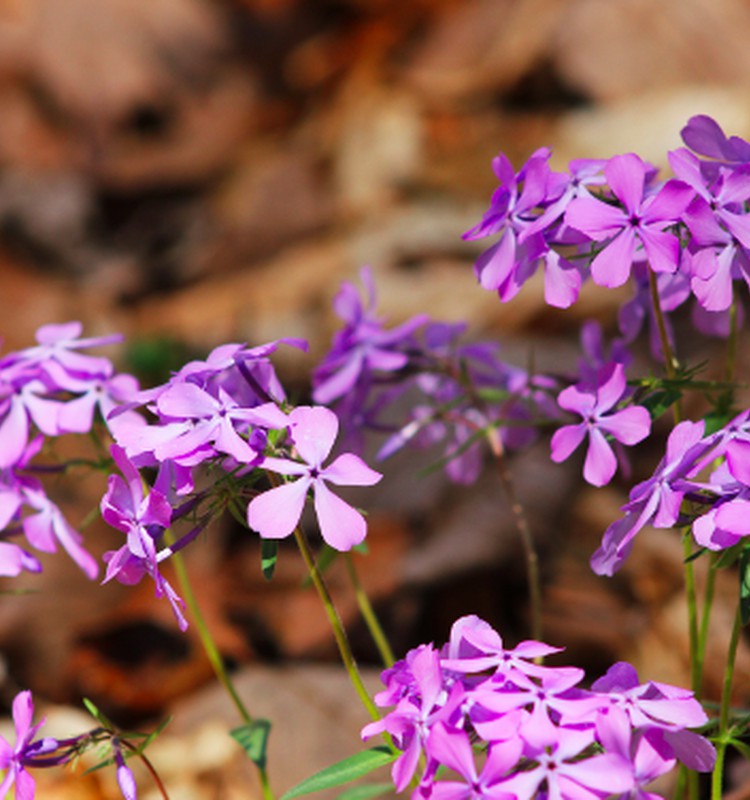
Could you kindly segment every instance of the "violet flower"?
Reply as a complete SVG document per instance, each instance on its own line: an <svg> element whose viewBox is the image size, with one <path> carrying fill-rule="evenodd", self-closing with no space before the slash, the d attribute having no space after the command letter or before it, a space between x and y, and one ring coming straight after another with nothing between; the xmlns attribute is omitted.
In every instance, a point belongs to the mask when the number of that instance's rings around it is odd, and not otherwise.
<svg viewBox="0 0 750 800"><path fill-rule="evenodd" d="M0 736L0 769L7 770L0 786L0 796L5 798L14 787L16 800L33 800L35 791L35 782L27 768L34 765L34 761L55 751L58 747L58 741L51 738L33 739L45 721L32 725L34 709L31 691L22 691L14 698L12 711L16 734L16 743L12 746L4 737Z"/></svg>
<svg viewBox="0 0 750 800"><path fill-rule="evenodd" d="M648 436L651 425L650 415L646 409L636 405L606 414L621 400L627 388L623 364L614 363L598 375L598 385L590 386L583 384L566 388L559 394L557 402L560 407L583 417L583 422L573 425L564 426L556 431L551 440L551 459L558 463L567 459L588 434L589 442L583 472L585 480L594 486L603 486L611 480L617 468L617 458L605 434L626 445L634 445Z"/></svg>
<svg viewBox="0 0 750 800"><path fill-rule="evenodd" d="M566 223L598 242L607 243L591 262L591 275L596 284L612 288L622 285L628 280L639 246L643 247L653 272L673 273L678 267L680 256L680 244L677 238L665 229L677 222L693 196L693 190L682 182L669 180L656 194L646 194L646 178L650 168L636 155L631 153L611 158L604 169L608 184L622 208L592 197L580 196L570 204L565 214Z"/></svg>
<svg viewBox="0 0 750 800"><path fill-rule="evenodd" d="M400 370L408 363L408 355L402 350L416 330L427 322L427 315L418 315L392 329L384 329L382 320L375 315L376 294L371 268L363 267L360 274L366 293L365 304L361 301L357 290L350 282L344 282L334 301L334 309L346 326L335 335L331 350L313 373L313 398L316 403L328 404L343 397L353 389L362 376L374 371L390 373Z"/></svg>
<svg viewBox="0 0 750 800"><path fill-rule="evenodd" d="M275 457L264 458L259 467L278 474L296 477L293 481L275 487L255 497L248 505L247 514L248 526L265 538L279 539L290 535L298 525L309 489L313 492L315 510L323 539L336 550L347 551L364 540L366 533L366 522L361 513L330 491L327 484L365 486L375 485L383 475L368 467L359 457L351 453L343 453L327 466L322 466L331 451L338 432L338 418L328 408L299 406L288 415L287 422L295 449L301 461Z"/></svg>
<svg viewBox="0 0 750 800"><path fill-rule="evenodd" d="M184 603L159 571L159 564L194 537L195 533L191 532L174 545L158 550L157 545L164 532L171 525L172 509L165 491L155 487L146 495L141 477L134 465L120 447L113 445L111 449L112 455L124 478L117 475L110 476L107 491L101 502L101 517L110 525L126 534L126 543L118 550L105 553L104 558L107 568L103 583L115 579L126 585L137 584L146 573L154 580L157 597L166 596L171 605L179 626L183 631L188 627L183 612ZM157 487L162 482L157 476Z"/></svg>

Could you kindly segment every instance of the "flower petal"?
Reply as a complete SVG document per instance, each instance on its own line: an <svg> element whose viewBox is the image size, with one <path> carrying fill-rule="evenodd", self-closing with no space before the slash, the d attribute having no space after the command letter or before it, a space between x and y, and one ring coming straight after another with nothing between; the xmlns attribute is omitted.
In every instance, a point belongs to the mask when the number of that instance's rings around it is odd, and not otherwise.
<svg viewBox="0 0 750 800"><path fill-rule="evenodd" d="M290 535L294 530L301 516L310 482L309 478L303 477L295 481L273 488L257 496L249 503L247 511L248 526L265 538L279 539Z"/></svg>

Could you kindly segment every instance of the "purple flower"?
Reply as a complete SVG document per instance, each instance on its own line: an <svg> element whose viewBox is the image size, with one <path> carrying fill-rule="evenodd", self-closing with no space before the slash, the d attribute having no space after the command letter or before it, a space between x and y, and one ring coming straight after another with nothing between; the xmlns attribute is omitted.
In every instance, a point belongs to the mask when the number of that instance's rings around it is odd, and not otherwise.
<svg viewBox="0 0 750 800"><path fill-rule="evenodd" d="M624 507L625 516L611 524L604 533L600 547L593 555L591 561L592 570L598 575L611 575L621 567L631 550L634 538L645 525L651 523L660 528L671 528L677 520L681 504L687 488L678 481L690 476L699 469L701 460L706 460L713 448L717 437L703 439L704 423L685 420L673 428L667 442L666 453L651 478L638 484L631 490L629 501Z"/></svg>
<svg viewBox="0 0 750 800"><path fill-rule="evenodd" d="M544 148L535 152L517 174L506 156L502 153L493 160L493 168L500 182L492 197L490 206L480 223L463 235L463 239L472 240L500 233L501 238L480 256L475 266L477 277L483 289L496 291L503 302L512 299L535 271L541 258L545 259L545 296L552 305L568 307L577 297L581 282L579 270L550 249L541 228L556 221L561 209L556 206L542 223L541 209L564 197L566 203L570 196L565 194L567 179L551 171L548 165L550 151Z"/></svg>
<svg viewBox="0 0 750 800"><path fill-rule="evenodd" d="M345 322L345 327L336 334L331 350L313 374L313 397L316 403L328 404L343 397L353 389L362 376L374 371L390 373L400 370L408 363L408 355L403 350L413 333L428 321L426 315L419 315L392 329L386 330L381 319L374 314L376 298L371 268L365 266L361 272L361 279L366 291L366 301L363 305L355 286L345 281L333 302L337 315Z"/></svg>
<svg viewBox="0 0 750 800"><path fill-rule="evenodd" d="M296 408L289 414L287 421L296 452L301 461L275 457L265 458L259 467L282 475L295 476L296 480L275 487L255 497L248 505L247 514L248 525L263 537L277 539L290 535L298 524L303 510L308 491L312 489L314 496L314 506L323 539L334 549L345 551L362 542L366 534L366 522L359 512L332 492L326 484L366 486L374 485L382 478L381 474L371 469L356 455L349 453L342 454L325 468L323 463L331 451L338 432L338 420L335 414L325 407L301 407Z"/></svg>
<svg viewBox="0 0 750 800"><path fill-rule="evenodd" d="M694 152L725 163L745 163L750 162L750 143L736 136L727 137L716 121L706 115L697 115L690 118L681 132L681 136L685 144Z"/></svg>
<svg viewBox="0 0 750 800"><path fill-rule="evenodd" d="M558 463L567 459L588 434L589 442L583 473L586 481L595 486L603 486L611 480L617 468L617 458L605 434L624 444L631 445L638 443L648 436L651 424L650 415L644 407L632 406L607 414L623 396L627 388L623 364L614 363L598 375L598 385L590 386L582 384L564 389L557 398L560 407L583 417L583 423L565 426L557 430L551 439L551 459Z"/></svg>
<svg viewBox="0 0 750 800"><path fill-rule="evenodd" d="M154 580L157 596L167 596L181 630L187 629L187 622L182 611L184 603L159 571L159 564L183 546L197 534L197 530L192 531L174 545L158 550L157 544L171 523L172 509L165 492L155 487L146 495L144 491L142 478L133 464L119 446L113 445L111 449L113 457L124 478L117 475L110 476L107 491L101 502L101 515L107 523L126 534L126 543L118 550L105 553L104 558L108 565L104 582L115 579L126 585L137 584L146 573ZM163 482L166 471L162 470L157 478L157 487Z"/></svg>
<svg viewBox="0 0 750 800"><path fill-rule="evenodd" d="M521 739L516 738L495 744L490 748L481 772L477 773L474 753L468 735L462 730L449 729L442 721L434 725L429 740L429 754L433 759L455 771L464 780L460 781L441 781L431 784L429 794L430 800L479 800L484 797L493 800L516 800L515 794L504 791L501 782L508 771L518 763L522 749Z"/></svg>
<svg viewBox="0 0 750 800"><path fill-rule="evenodd" d="M559 728L557 741L541 750L526 744L524 755L534 764L530 769L515 772L501 786L524 800L536 797L544 783L548 797L560 800L591 800L630 791L634 784L631 766L626 758L617 753L606 753L582 759L578 757L593 743L592 731L573 728Z"/></svg>
<svg viewBox="0 0 750 800"><path fill-rule="evenodd" d="M613 157L603 169L609 186L622 208L592 197L580 196L570 204L565 215L566 223L598 242L607 242L591 263L591 276L597 284L612 288L624 284L628 279L639 246L643 247L653 272L673 273L678 267L680 256L679 240L665 229L676 223L694 195L692 189L679 181L669 181L655 194L646 194L646 178L650 168L636 155L632 153Z"/></svg>
<svg viewBox="0 0 750 800"><path fill-rule="evenodd" d="M35 759L53 752L58 746L57 740L50 738L34 739L43 722L32 725L34 709L31 692L23 691L16 696L13 702L12 712L16 733L16 742L14 747L4 737L0 736L0 769L7 770L0 787L0 796L5 798L12 787L15 787L15 796L17 800L33 800L35 791L35 782L26 768L33 765Z"/></svg>

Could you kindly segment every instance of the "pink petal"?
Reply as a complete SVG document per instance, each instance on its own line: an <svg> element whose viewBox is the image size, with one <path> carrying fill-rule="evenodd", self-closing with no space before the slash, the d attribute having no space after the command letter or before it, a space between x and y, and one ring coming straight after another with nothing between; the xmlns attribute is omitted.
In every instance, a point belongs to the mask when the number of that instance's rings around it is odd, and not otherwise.
<svg viewBox="0 0 750 800"><path fill-rule="evenodd" d="M341 551L347 551L364 540L367 530L365 519L358 511L329 490L322 480L316 480L314 486L314 503L322 538L332 547Z"/></svg>
<svg viewBox="0 0 750 800"><path fill-rule="evenodd" d="M326 480L336 485L369 486L374 485L381 480L382 474L372 469L359 457L351 453L344 453L333 461L330 465L320 472L320 476Z"/></svg>
<svg viewBox="0 0 750 800"><path fill-rule="evenodd" d="M577 448L586 436L587 430L586 424L582 424L565 426L557 430L552 437L551 442L551 458L554 462L559 463L567 459Z"/></svg>
<svg viewBox="0 0 750 800"><path fill-rule="evenodd" d="M622 285L629 279L635 250L635 237L633 229L629 227L624 229L591 261L591 272L592 278L597 285L614 288Z"/></svg>
<svg viewBox="0 0 750 800"><path fill-rule="evenodd" d="M649 435L651 426L651 418L647 410L640 406L632 406L600 419L598 427L610 434L617 440L626 445L633 445L643 440Z"/></svg>
<svg viewBox="0 0 750 800"><path fill-rule="evenodd" d="M301 406L294 409L289 416L292 437L297 450L302 459L312 466L319 467L329 454L337 435L339 424L336 414L328 408L321 406Z"/></svg>
<svg viewBox="0 0 750 800"><path fill-rule="evenodd" d="M615 195L624 205L629 216L638 210L641 205L643 197L646 168L642 160L634 152L622 155L616 156L609 160L604 169L608 184Z"/></svg>
<svg viewBox="0 0 750 800"><path fill-rule="evenodd" d="M604 486L612 479L617 467L617 462L614 452L602 433L593 426L590 430L590 438L583 473L585 480L593 486Z"/></svg>
<svg viewBox="0 0 750 800"><path fill-rule="evenodd" d="M247 511L247 519L249 527L259 533L261 537L276 539L284 538L292 533L299 522L303 509L310 482L308 478L303 477L295 481L273 488L257 496L249 503Z"/></svg>

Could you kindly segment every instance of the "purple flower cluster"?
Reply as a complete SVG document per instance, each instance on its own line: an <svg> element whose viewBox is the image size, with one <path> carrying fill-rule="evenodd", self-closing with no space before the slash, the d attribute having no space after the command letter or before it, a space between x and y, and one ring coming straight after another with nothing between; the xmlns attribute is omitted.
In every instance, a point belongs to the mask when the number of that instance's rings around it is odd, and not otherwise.
<svg viewBox="0 0 750 800"><path fill-rule="evenodd" d="M650 478L638 484L631 490L628 503L623 507L624 516L611 524L604 533L601 545L592 558L592 569L598 574L611 575L620 568L632 549L635 535L647 525L662 528L691 525L693 538L700 547L715 551L728 549L750 535L749 511L750 507L750 410L745 410L718 430L706 434L704 422L683 421L675 427L668 438L665 455Z"/></svg>
<svg viewBox="0 0 750 800"><path fill-rule="evenodd" d="M584 671L574 667L547 667L538 661L559 650L540 642L526 641L508 650L497 632L487 623L472 615L455 621L448 643L439 650L423 644L382 674L385 690L375 697L379 706L394 708L381 720L363 728L363 738L387 732L401 753L392 766L392 778L398 792L415 785L412 797L442 800L556 798L560 800L601 800L610 796L654 800L660 796L648 791L648 785L680 762L693 770L711 771L716 753L707 739L690 730L708 722L704 711L690 691L652 681L641 683L633 666L625 663L616 664L587 690L580 686ZM438 771L442 766L455 774L448 777Z"/></svg>
<svg viewBox="0 0 750 800"><path fill-rule="evenodd" d="M498 241L482 254L475 267L480 286L498 293L501 300L509 301L542 264L545 271L545 299L551 306L568 307L577 300L580 287L589 276L597 285L617 288L633 278L637 301L645 267L657 276L664 310L672 310L692 296L698 301L696 320L706 332L721 333L735 292L734 283L740 279L750 286L750 144L736 137L727 138L718 125L706 116L695 116L681 132L686 146L668 154L675 178L659 183L657 170L631 152L605 160L572 162L567 173L554 172L549 165L550 150L537 150L517 173L502 153L492 162L499 184L480 223L463 235L467 240L499 235ZM622 334L630 337L635 320L632 307L621 316Z"/></svg>
<svg viewBox="0 0 750 800"><path fill-rule="evenodd" d="M51 737L35 738L45 721L33 724L34 706L31 691L22 691L13 700L12 713L16 739L14 746L0 734L0 769L5 770L5 775L0 785L0 796L7 798L10 790L14 790L16 800L35 800L35 780L30 773L30 769L36 769L57 767L74 761L86 750L105 742L111 751L112 761L117 765L116 780L124 800L137 800L137 791L133 773L126 763L120 738L114 731L101 727L75 737L59 740Z"/></svg>
<svg viewBox="0 0 750 800"><path fill-rule="evenodd" d="M345 326L334 338L332 349L313 374L314 400L335 405L352 446L361 450L363 430L389 435L378 451L378 459L385 459L409 444L421 447L442 446L446 472L455 483L472 483L478 476L482 463L481 439L490 429L499 429L503 447L520 448L536 438L538 425L561 416L552 396L560 389L557 379L533 374L501 360L494 342L461 343L466 325L435 322L422 314L390 330L374 313L375 291L371 270L365 267L360 274L368 296L364 305L352 284L345 282L336 298L335 307ZM389 412L407 405L406 421L390 422Z"/></svg>
<svg viewBox="0 0 750 800"><path fill-rule="evenodd" d="M304 348L299 340L283 340L253 348L234 343L216 348L205 361L193 361L174 374L166 384L140 393L127 405L114 412L113 420L143 404L155 420L150 424L115 426L112 454L121 475L112 475L101 505L103 519L127 536L119 550L104 554L107 564L106 581L114 579L126 584L138 583L146 574L154 581L157 595L168 598L181 628L187 627L181 599L161 572L160 565L202 532L214 516L246 493L253 493L246 510L248 526L267 539L288 537L298 525L308 495L311 491L323 539L337 550L348 550L365 539L366 525L363 515L331 491L327 485L372 485L382 477L354 454L343 454L324 467L337 435L338 419L332 411L321 406L286 408L284 391L269 358L281 342ZM259 494L254 486L264 472L281 476L277 486ZM196 471L211 468L212 481L207 488L196 490ZM167 540L166 533L182 520L193 522L182 536ZM157 471L152 486L143 478L143 469Z"/></svg>
<svg viewBox="0 0 750 800"><path fill-rule="evenodd" d="M82 325L76 321L64 324L44 326L37 331L37 345L0 357L0 533L0 576L15 576L23 570L41 571L41 564L29 551L11 539L22 533L32 547L44 552L54 552L60 544L90 579L96 577L99 570L95 560L84 548L81 535L70 525L57 505L47 494L39 476L56 468L39 464L36 458L43 449L47 439L69 433L87 433L92 429L97 411L113 433L117 429L135 424L134 415L126 413L114 421L108 419L114 409L131 400L138 388L135 379L128 375L116 374L109 359L90 355L82 351L121 340L119 336L81 338Z"/></svg>

